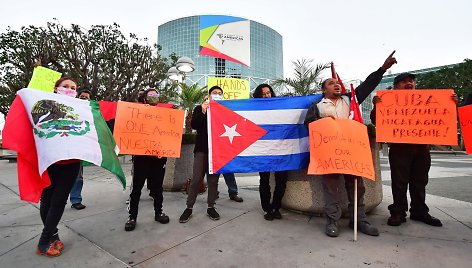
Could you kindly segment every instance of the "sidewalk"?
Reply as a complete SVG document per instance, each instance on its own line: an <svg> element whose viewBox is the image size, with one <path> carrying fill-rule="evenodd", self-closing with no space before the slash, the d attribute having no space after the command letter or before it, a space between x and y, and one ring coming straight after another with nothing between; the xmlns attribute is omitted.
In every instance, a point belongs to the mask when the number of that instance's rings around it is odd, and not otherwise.
<svg viewBox="0 0 472 268"><path fill-rule="evenodd" d="M127 215L125 200L129 193L121 190L117 181L105 170L95 167L85 167L85 180L83 192L86 209L79 211L72 209L67 205L59 228L61 238L66 245L62 257L52 258L34 255L42 226L37 205L19 201L18 193L16 164L0 161L0 267L203 267L384 267L472 267L472 203L428 195L427 202L433 215L441 220L445 226L439 228L408 220L400 228L386 225L388 214L387 206L391 201L390 186L384 186L384 200L369 216L370 221L380 229L380 237L372 237L359 233L357 242L353 242L353 232L347 226L347 219L341 221L341 235L337 238L329 238L324 233L325 219L303 215L283 210L283 220L264 221L257 190L258 178L255 174L236 176L244 203L237 203L229 200L225 184L220 181L220 197L216 206L222 218L218 221L212 221L206 214L206 193L198 197L191 220L183 225L177 220L185 208L186 195L180 192L164 192L164 212L170 216L171 222L165 225L155 222L152 201L144 188L141 200L137 229L131 232L123 231ZM126 162L123 166L129 182L131 165ZM472 164L470 169L461 172L472 174Z"/></svg>

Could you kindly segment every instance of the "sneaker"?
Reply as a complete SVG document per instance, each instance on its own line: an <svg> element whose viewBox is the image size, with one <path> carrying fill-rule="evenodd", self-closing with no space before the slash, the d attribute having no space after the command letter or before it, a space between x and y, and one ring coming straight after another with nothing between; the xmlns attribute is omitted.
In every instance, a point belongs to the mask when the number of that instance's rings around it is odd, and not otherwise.
<svg viewBox="0 0 472 268"><path fill-rule="evenodd" d="M417 221L420 221L427 224L432 226L441 227L442 225L441 221L440 220L436 218L431 216L429 213L424 213L426 214L410 214L410 219Z"/></svg>
<svg viewBox="0 0 472 268"><path fill-rule="evenodd" d="M125 231L133 231L135 229L137 222L136 224L136 219L129 218L127 222L125 224Z"/></svg>
<svg viewBox="0 0 472 268"><path fill-rule="evenodd" d="M357 226L359 231L365 234L373 236L379 236L379 232L377 228L366 221L359 221ZM354 223L355 222L351 221L349 223L350 228L353 229L354 227Z"/></svg>
<svg viewBox="0 0 472 268"><path fill-rule="evenodd" d="M393 213L388 219L387 224L391 226L399 226L403 223L406 222L406 217L399 214L397 214Z"/></svg>
<svg viewBox="0 0 472 268"><path fill-rule="evenodd" d="M220 219L220 215L219 215L214 207L210 207L212 208L208 208L207 211L208 216L213 220L215 220L215 221Z"/></svg>
<svg viewBox="0 0 472 268"><path fill-rule="evenodd" d="M236 194L237 195L230 195L230 200L232 200L236 202L243 202L243 199Z"/></svg>
<svg viewBox="0 0 472 268"><path fill-rule="evenodd" d="M48 248L45 250L41 250L39 246L38 246L36 250L36 254L40 255L44 255L48 257L56 257L61 255L61 251L57 250L51 243Z"/></svg>
<svg viewBox="0 0 472 268"><path fill-rule="evenodd" d="M51 237L50 241L51 245L52 245L57 249L60 251L62 251L64 249L64 245L62 241L61 241L59 237L58 232L57 232Z"/></svg>
<svg viewBox="0 0 472 268"><path fill-rule="evenodd" d="M64 247L64 243L62 241L58 240L54 240L51 244L53 247L60 251L63 251Z"/></svg>
<svg viewBox="0 0 472 268"><path fill-rule="evenodd" d="M272 214L274 219L282 219L282 216L279 210L274 210L274 212Z"/></svg>
<svg viewBox="0 0 472 268"><path fill-rule="evenodd" d="M184 223L188 222L192 214L192 209L187 208L187 210L186 208L180 217L179 220L180 223Z"/></svg>
<svg viewBox="0 0 472 268"><path fill-rule="evenodd" d="M72 204L71 207L71 208L75 208L77 210L81 210L86 208L86 206L81 203L74 203L76 204Z"/></svg>
<svg viewBox="0 0 472 268"><path fill-rule="evenodd" d="M161 223L161 224L165 224L169 223L169 217L165 214L161 212L161 213L156 214L155 217L155 221L157 221Z"/></svg>
<svg viewBox="0 0 472 268"><path fill-rule="evenodd" d="M264 219L268 221L273 221L274 219L273 214L269 212L266 212L265 216L264 214Z"/></svg>
<svg viewBox="0 0 472 268"><path fill-rule="evenodd" d="M328 218L326 225L325 230L326 235L330 237L335 237L339 236L339 231L337 226L337 222L334 219Z"/></svg>

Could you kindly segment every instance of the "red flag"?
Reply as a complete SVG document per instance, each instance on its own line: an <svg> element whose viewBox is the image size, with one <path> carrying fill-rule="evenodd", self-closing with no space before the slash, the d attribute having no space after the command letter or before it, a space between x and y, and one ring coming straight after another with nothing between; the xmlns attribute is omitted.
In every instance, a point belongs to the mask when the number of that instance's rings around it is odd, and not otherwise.
<svg viewBox="0 0 472 268"><path fill-rule="evenodd" d="M211 127L211 139L210 148L209 148L214 156L219 156L218 158L212 157L213 162L210 166L211 172L216 173L222 167L256 141L258 140L268 132L251 121L245 118L226 107L214 101L210 101L211 117L210 121ZM212 143L216 143L219 145L214 147L213 148Z"/></svg>
<svg viewBox="0 0 472 268"><path fill-rule="evenodd" d="M116 116L117 102L103 101L98 101L100 107L100 111L105 121L108 121L115 118Z"/></svg>
<svg viewBox="0 0 472 268"><path fill-rule="evenodd" d="M7 117L2 135L3 139L3 147L16 151L18 154L17 158L18 162L17 168L18 170L18 178L20 198L22 200L38 203L43 189L44 188L50 185L50 179L47 170L42 174L39 174L38 160L35 141L34 139L32 127L20 96L17 96L11 106Z"/></svg>
<svg viewBox="0 0 472 268"><path fill-rule="evenodd" d="M347 92L347 91L341 79L335 70L334 65L334 64L335 63L331 62L331 70L332 78L337 80L341 87L341 93L344 94Z"/></svg>
<svg viewBox="0 0 472 268"><path fill-rule="evenodd" d="M351 88L351 95L350 108L349 119L351 119L357 121L361 123L364 123L360 109L360 107L357 101L356 95L355 94L355 90L352 84L350 84Z"/></svg>
<svg viewBox="0 0 472 268"><path fill-rule="evenodd" d="M105 101L98 101L98 102L100 106L100 111L105 121L108 121L115 118L116 116L117 102ZM159 103L155 106L157 107L168 108L173 108L174 106L173 104L167 103Z"/></svg>

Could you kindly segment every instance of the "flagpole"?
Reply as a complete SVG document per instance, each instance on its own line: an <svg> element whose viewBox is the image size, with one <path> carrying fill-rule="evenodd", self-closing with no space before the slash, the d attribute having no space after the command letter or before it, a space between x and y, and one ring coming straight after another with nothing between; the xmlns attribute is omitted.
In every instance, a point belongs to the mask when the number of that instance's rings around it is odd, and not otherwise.
<svg viewBox="0 0 472 268"><path fill-rule="evenodd" d="M358 182L357 176L354 180L354 241L357 241L357 227L358 223L357 218L358 211L357 206L358 201L357 194L358 189L357 188L357 180Z"/></svg>

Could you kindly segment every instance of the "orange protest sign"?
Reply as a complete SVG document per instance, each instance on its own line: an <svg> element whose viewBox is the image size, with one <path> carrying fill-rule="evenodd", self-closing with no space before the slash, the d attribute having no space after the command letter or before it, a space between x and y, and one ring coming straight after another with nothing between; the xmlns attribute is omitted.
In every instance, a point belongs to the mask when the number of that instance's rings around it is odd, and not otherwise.
<svg viewBox="0 0 472 268"><path fill-rule="evenodd" d="M452 98L453 90L379 90L377 93L381 100L376 106L376 133L378 142L425 144L457 145L457 119L456 106Z"/></svg>
<svg viewBox="0 0 472 268"><path fill-rule="evenodd" d="M136 103L118 101L114 131L114 137L121 154L146 155L151 155L165 157L180 157L180 152L183 128L184 116L184 111L166 108L163 108Z"/></svg>
<svg viewBox="0 0 472 268"><path fill-rule="evenodd" d="M462 132L462 136L464 140L467 155L468 154L472 154L472 105L469 105L458 108L459 119Z"/></svg>
<svg viewBox="0 0 472 268"><path fill-rule="evenodd" d="M329 117L315 121L309 124L310 154L310 162L308 170L308 174L351 174L375 180L375 173L367 130L366 126L356 121L347 119L333 119Z"/></svg>

